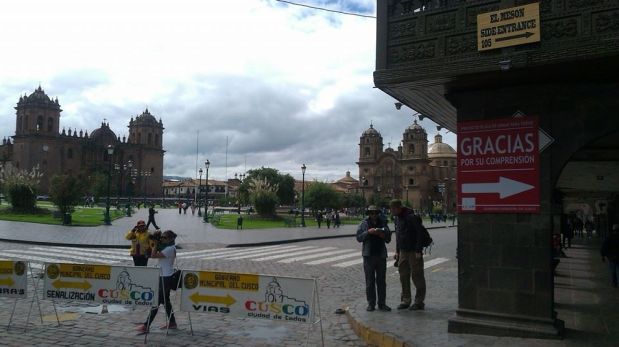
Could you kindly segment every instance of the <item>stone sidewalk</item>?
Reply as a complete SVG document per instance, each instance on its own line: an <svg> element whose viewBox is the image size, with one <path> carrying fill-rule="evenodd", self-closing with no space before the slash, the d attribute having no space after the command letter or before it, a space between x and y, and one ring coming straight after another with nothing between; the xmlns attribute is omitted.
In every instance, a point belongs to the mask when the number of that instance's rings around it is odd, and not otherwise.
<svg viewBox="0 0 619 347"><path fill-rule="evenodd" d="M610 287L608 279L608 270L605 264L601 262L598 240L577 239L573 243L573 247L565 251L567 258L562 258L556 272L555 281L555 308L558 318L564 321L566 330L564 339L553 340L498 337L447 333L448 320L458 306L457 297L457 264L447 271L427 273L428 289L425 311L415 311L371 312L365 310L367 303L363 300L358 300L347 312L352 327L369 345L384 346L587 346L619 346L619 289ZM399 280L395 278L388 278L388 297L394 298L399 297Z"/></svg>

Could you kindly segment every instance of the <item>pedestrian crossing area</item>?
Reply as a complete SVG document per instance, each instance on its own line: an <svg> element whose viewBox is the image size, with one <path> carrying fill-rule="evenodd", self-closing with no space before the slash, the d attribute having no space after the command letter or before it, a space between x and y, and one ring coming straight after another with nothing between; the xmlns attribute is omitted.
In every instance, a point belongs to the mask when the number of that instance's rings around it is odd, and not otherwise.
<svg viewBox="0 0 619 347"><path fill-rule="evenodd" d="M265 262L286 264L297 263L312 266L330 266L336 268L345 268L362 265L363 260L359 249L343 249L335 247L305 246L300 245L280 244L280 245L234 248L216 248L191 251L178 250L176 260L190 262L216 260L230 261L245 260L257 262ZM59 263L63 262L82 263L93 263L113 265L132 264L132 259L128 254L128 249L113 249L36 246L22 249L8 249L0 251L0 260L22 260L31 262L34 268L41 268L43 263ZM425 257L424 267L429 268L450 260L447 258L435 258ZM389 253L389 259L393 259L393 254Z"/></svg>

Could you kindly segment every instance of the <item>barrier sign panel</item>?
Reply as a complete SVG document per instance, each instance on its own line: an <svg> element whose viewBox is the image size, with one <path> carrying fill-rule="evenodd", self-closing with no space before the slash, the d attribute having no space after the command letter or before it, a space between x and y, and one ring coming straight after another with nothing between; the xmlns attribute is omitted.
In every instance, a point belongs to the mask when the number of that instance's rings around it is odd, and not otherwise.
<svg viewBox="0 0 619 347"><path fill-rule="evenodd" d="M481 14L477 15L477 35L478 51L482 51L524 44L536 42L540 41L540 31L539 2Z"/></svg>
<svg viewBox="0 0 619 347"><path fill-rule="evenodd" d="M539 213L540 205L539 180L539 162L538 119L534 117L523 117L464 122L458 124L457 178L458 186L458 213Z"/></svg>
<svg viewBox="0 0 619 347"><path fill-rule="evenodd" d="M27 298L27 262L19 261L1 260L0 263L0 297L21 298Z"/></svg>
<svg viewBox="0 0 619 347"><path fill-rule="evenodd" d="M44 282L44 299L50 299L58 301L76 301L123 305L149 306L157 305L159 282L159 269L150 267L116 266L88 264L54 263L46 263Z"/></svg>
<svg viewBox="0 0 619 347"><path fill-rule="evenodd" d="M314 313L314 298L315 280L309 279L249 274L183 270L183 288L181 298L181 311L196 313L219 313L234 317L264 319L276 321L287 321L303 323L313 323Z"/></svg>

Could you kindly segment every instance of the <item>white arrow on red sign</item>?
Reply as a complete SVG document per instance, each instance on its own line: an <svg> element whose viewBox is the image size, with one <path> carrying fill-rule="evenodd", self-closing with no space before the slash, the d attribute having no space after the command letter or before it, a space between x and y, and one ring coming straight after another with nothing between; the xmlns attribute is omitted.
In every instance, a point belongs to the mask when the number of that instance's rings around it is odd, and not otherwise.
<svg viewBox="0 0 619 347"><path fill-rule="evenodd" d="M499 182L487 183L470 183L462 184L462 193L498 193L501 199L535 188L534 186L500 176L499 178Z"/></svg>

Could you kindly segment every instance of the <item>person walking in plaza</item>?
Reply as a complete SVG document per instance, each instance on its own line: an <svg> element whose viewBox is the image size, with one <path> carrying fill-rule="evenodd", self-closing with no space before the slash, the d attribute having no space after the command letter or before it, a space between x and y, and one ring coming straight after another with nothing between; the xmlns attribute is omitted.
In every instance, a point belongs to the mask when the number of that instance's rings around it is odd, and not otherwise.
<svg viewBox="0 0 619 347"><path fill-rule="evenodd" d="M562 248L571 248L571 245L572 239L574 235L574 220L568 217L569 218L564 218L562 227L561 232L563 238L562 241Z"/></svg>
<svg viewBox="0 0 619 347"><path fill-rule="evenodd" d="M380 311L391 311L390 307L386 305L386 274L387 252L386 243L391 242L391 232L387 224L379 216L379 210L376 206L372 205L367 209L368 217L360 223L357 230L356 237L358 242L362 242L362 248L363 264L365 276L366 292L366 296L368 304L366 311L374 311L377 302Z"/></svg>
<svg viewBox="0 0 619 347"><path fill-rule="evenodd" d="M593 221L590 219L588 217L584 225L587 236L588 239L592 238L593 230L595 229L595 225Z"/></svg>
<svg viewBox="0 0 619 347"><path fill-rule="evenodd" d="M412 211L404 207L400 199L395 199L390 202L391 213L394 218L396 238L396 248L395 259L397 259L398 269L402 290L401 297L401 301L397 309L424 310L425 306L426 285L424 273L424 266L422 250L423 248L419 242L422 238L422 229L421 218L413 214ZM412 299L410 282L411 278L416 288L416 292L413 305L411 305Z"/></svg>
<svg viewBox="0 0 619 347"><path fill-rule="evenodd" d="M175 240L177 235L171 230L166 230L161 236L160 240L152 251L151 257L159 259L160 274L158 303L156 307L152 307L145 322L137 327L136 330L141 333L146 333L149 329L158 312L158 307L163 304L166 311L166 324L160 326L160 329L176 329L177 325L170 300L170 292L173 285L174 264L176 257L176 253Z"/></svg>
<svg viewBox="0 0 619 347"><path fill-rule="evenodd" d="M149 214L148 219L146 226L147 230L151 223L152 223L155 228L156 229L160 229L158 226L155 221L155 214L159 212L155 211L154 204L151 204L148 211Z"/></svg>
<svg viewBox="0 0 619 347"><path fill-rule="evenodd" d="M602 243L601 250L602 260L603 262L608 261L609 270L610 274L610 282L613 287L618 288L619 282L619 224L613 224L611 232Z"/></svg>
<svg viewBox="0 0 619 347"><path fill-rule="evenodd" d="M133 258L134 264L136 266L147 266L148 260L148 256L151 250L149 240L150 239L148 231L146 224L143 220L139 220L136 225L126 234L125 238L131 241L131 245L130 254Z"/></svg>

